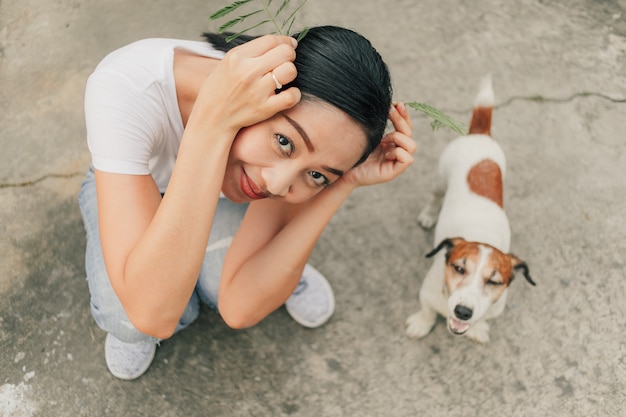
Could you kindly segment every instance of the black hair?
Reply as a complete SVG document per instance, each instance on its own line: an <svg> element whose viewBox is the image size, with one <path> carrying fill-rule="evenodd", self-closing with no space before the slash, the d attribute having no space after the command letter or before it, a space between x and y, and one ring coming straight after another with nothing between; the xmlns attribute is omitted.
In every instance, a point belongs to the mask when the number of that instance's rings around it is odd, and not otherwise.
<svg viewBox="0 0 626 417"><path fill-rule="evenodd" d="M349 29L335 26L319 26L311 28L299 42L294 63L297 70L297 76L295 80L282 88L298 87L302 94L302 100L321 100L335 106L345 112L363 128L367 137L367 145L365 151L357 165L364 161L379 144L385 131L392 98L392 87L388 68L377 51L365 37ZM229 42L224 41L228 34L203 33L204 38L217 49L226 52L234 47L255 38L250 36L240 36Z"/></svg>

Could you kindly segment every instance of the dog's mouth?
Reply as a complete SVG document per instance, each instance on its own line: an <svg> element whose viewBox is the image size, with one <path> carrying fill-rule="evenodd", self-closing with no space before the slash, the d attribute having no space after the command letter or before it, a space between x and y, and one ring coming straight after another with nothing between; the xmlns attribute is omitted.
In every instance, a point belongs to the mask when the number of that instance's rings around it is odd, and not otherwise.
<svg viewBox="0 0 626 417"><path fill-rule="evenodd" d="M449 317L448 322L448 327L451 332L456 335L463 335L469 328L471 324L470 323L465 321L461 321L452 317Z"/></svg>

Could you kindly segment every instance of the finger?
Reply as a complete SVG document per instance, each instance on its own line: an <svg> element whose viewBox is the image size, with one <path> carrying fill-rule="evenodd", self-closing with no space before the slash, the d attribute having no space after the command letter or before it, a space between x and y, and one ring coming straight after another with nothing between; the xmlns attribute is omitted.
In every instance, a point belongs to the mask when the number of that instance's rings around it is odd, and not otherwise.
<svg viewBox="0 0 626 417"><path fill-rule="evenodd" d="M264 55L271 50L282 45L288 46L292 49L297 48L297 42L295 38L288 36L270 35L266 35L249 41L234 48L232 51L236 51L243 56L252 57L259 57Z"/></svg>
<svg viewBox="0 0 626 417"><path fill-rule="evenodd" d="M294 61L296 56L294 47L290 40L294 38L271 35L267 35L260 38L255 39L232 49L227 53L222 61L227 67L241 69L246 75L262 77L267 73L284 63Z"/></svg>
<svg viewBox="0 0 626 417"><path fill-rule="evenodd" d="M283 91L280 91L278 94L271 96L267 99L267 106L268 112L272 115L288 109L296 105L300 101L301 97L301 93L299 89L295 87L291 87Z"/></svg>
<svg viewBox="0 0 626 417"><path fill-rule="evenodd" d="M406 117L406 119L396 106L392 106L392 107L389 113L389 119L392 123L395 130L400 132L408 136L412 136L412 124L410 118Z"/></svg>
<svg viewBox="0 0 626 417"><path fill-rule="evenodd" d="M385 153L385 158L389 161L394 161L394 172L398 173L398 174L402 172L406 169L412 164L413 160L413 156L405 150L401 148L395 148Z"/></svg>
<svg viewBox="0 0 626 417"><path fill-rule="evenodd" d="M399 102L398 104L397 102L396 108L401 116L403 117L408 124L411 129L412 129L412 120L408 111L405 104L403 102Z"/></svg>
<svg viewBox="0 0 626 417"><path fill-rule="evenodd" d="M285 67L285 75L288 76L295 72L295 66L293 63L296 57L295 49L289 46L282 44L268 51L263 55L255 59L255 64L260 72L263 74L274 70L286 64ZM282 81L291 81L280 78L281 84L286 84L287 82ZM293 69L289 68L293 65Z"/></svg>
<svg viewBox="0 0 626 417"><path fill-rule="evenodd" d="M396 147L402 148L411 154L415 153L417 147L417 143L410 137L403 134L398 131L388 133L381 142L383 144L392 144Z"/></svg>
<svg viewBox="0 0 626 417"><path fill-rule="evenodd" d="M403 103L397 103L391 107L389 114L389 119L392 123L395 130L400 132L408 136L412 136L412 122L407 110Z"/></svg>
<svg viewBox="0 0 626 417"><path fill-rule="evenodd" d="M281 64L269 72L265 77L269 86L275 90L280 90L283 86L288 84L295 79L297 74L297 70L295 66L292 62L286 62Z"/></svg>

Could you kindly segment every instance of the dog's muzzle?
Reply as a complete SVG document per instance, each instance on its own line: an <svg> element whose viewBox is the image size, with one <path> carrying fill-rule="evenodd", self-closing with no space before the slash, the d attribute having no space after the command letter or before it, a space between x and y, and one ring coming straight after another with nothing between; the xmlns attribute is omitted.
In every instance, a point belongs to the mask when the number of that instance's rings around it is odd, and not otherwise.
<svg viewBox="0 0 626 417"><path fill-rule="evenodd" d="M453 334L458 335L462 335L469 329L470 325L467 320L471 319L473 313L472 309L461 305L457 305L454 310L454 316L450 316L448 320L448 325L449 329Z"/></svg>

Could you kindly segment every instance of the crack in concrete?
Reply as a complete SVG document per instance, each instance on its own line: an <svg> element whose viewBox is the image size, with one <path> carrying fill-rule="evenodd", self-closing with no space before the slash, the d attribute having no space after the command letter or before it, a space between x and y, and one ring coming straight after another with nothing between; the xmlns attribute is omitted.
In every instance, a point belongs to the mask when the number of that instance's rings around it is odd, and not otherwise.
<svg viewBox="0 0 626 417"><path fill-rule="evenodd" d="M572 101L577 98L582 97L595 97L600 98L617 103L626 103L626 98L615 98L608 95L602 93L588 92L580 92L572 94L568 97L561 98L557 98L545 97L540 95L530 96L513 96L505 101L494 106L494 108L498 108L505 107L516 101L550 102L568 102Z"/></svg>
<svg viewBox="0 0 626 417"><path fill-rule="evenodd" d="M66 174L58 173L53 173L44 175L34 180L29 180L21 182L9 183L0 183L0 189L9 188L18 188L32 186L37 184L47 179L52 178L59 178L66 179L73 178L80 175L84 175L84 172L75 172L71 173L64 173Z"/></svg>
<svg viewBox="0 0 626 417"><path fill-rule="evenodd" d="M517 101L525 101L539 103L565 103L570 102L578 98L595 97L610 101L614 103L626 103L626 98L615 98L603 93L600 93L583 91L571 94L570 96L564 97L546 97L541 95L525 96L513 96L500 103L494 104L494 109L497 109L506 107ZM474 109L470 108L465 110L446 109L442 108L440 110L446 113L459 114L464 114L472 111ZM421 116L428 117L422 113Z"/></svg>

